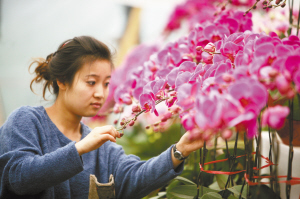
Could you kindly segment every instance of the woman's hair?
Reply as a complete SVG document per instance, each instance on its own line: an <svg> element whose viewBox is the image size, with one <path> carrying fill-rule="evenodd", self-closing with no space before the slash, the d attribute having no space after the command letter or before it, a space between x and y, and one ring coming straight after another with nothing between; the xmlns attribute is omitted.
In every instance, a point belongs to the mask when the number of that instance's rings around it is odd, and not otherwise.
<svg viewBox="0 0 300 199"><path fill-rule="evenodd" d="M85 63L90 63L97 60L106 60L110 62L113 69L112 56L110 49L103 43L90 36L81 36L65 41L59 46L57 51L48 55L46 59L41 58L34 61L30 64L29 69L34 64L38 64L34 71L36 76L31 82L30 87L33 92L32 84L35 82L38 83L45 79L43 90L43 97L45 100L45 95L47 88L51 93L51 86L53 90L53 93L57 96L59 92L59 88L57 84L57 80L63 83L72 84L75 74Z"/></svg>

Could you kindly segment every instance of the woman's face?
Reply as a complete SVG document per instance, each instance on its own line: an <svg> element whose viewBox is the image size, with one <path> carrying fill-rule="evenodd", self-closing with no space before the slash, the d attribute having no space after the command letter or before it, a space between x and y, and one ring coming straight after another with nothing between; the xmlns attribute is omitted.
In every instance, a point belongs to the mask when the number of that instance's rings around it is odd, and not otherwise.
<svg viewBox="0 0 300 199"><path fill-rule="evenodd" d="M96 61L89 63L84 64L75 74L73 82L71 86L67 85L63 97L65 106L69 111L77 116L82 116L86 117L95 116L100 109L103 105L108 95L109 89L108 89L111 76L111 63L106 60L96 60Z"/></svg>

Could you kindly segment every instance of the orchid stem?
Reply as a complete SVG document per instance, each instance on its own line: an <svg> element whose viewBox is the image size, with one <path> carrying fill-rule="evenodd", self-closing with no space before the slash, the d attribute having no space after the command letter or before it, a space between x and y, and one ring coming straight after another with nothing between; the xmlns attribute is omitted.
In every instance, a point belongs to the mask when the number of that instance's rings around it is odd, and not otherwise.
<svg viewBox="0 0 300 199"><path fill-rule="evenodd" d="M287 181L291 180L292 167L293 155L293 122L293 99L291 100L289 100L290 113L289 120L289 151L288 162L288 166ZM286 198L289 199L290 199L290 196L291 186L288 182L286 185Z"/></svg>
<svg viewBox="0 0 300 199"><path fill-rule="evenodd" d="M294 1L292 0L287 1L289 2L289 22L290 26L287 31L289 37L291 35L292 29L291 25L293 24L293 12L292 14L293 10L293 5Z"/></svg>
<svg viewBox="0 0 300 199"><path fill-rule="evenodd" d="M147 110L143 110L138 113L132 118L126 121L125 124L120 127L121 128L115 129L118 131L124 130L128 124L131 120L135 120L138 116L145 112ZM156 105L170 98L171 97L167 97L156 101L155 104ZM174 90L171 90L168 92L172 91Z"/></svg>
<svg viewBox="0 0 300 199"><path fill-rule="evenodd" d="M299 4L299 8L298 15L297 28L296 36L298 36L299 29L300 17L300 2Z"/></svg>

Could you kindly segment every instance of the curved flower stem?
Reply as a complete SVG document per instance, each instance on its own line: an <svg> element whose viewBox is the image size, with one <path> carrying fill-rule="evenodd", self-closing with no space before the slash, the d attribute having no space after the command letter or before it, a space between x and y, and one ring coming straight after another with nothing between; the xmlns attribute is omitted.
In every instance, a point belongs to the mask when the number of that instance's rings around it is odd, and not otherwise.
<svg viewBox="0 0 300 199"><path fill-rule="evenodd" d="M270 146L269 153L269 160L272 161L272 155L273 139L273 131L272 133L272 137L271 135L271 131L270 127L268 127L269 139ZM273 183L273 178L270 178L270 185L272 190L274 190ZM270 176L273 176L273 165L270 165Z"/></svg>
<svg viewBox="0 0 300 199"><path fill-rule="evenodd" d="M246 134L245 132L244 139L245 144L246 160L246 173L249 177L249 180L252 181L253 179L253 169L252 152L252 148L253 144L251 140L248 140L247 136L246 138ZM246 197L247 199L250 198L250 194L249 183L247 186L247 197Z"/></svg>
<svg viewBox="0 0 300 199"><path fill-rule="evenodd" d="M297 28L296 36L298 36L299 29L300 17L300 2L299 5L299 10L298 15Z"/></svg>
<svg viewBox="0 0 300 199"><path fill-rule="evenodd" d="M118 131L124 130L129 123L130 121L135 120L136 120L138 116L145 112L147 110L143 110L139 112L134 116L134 117L126 121L120 128L116 129ZM156 105L170 98L171 97L167 97L156 101L155 104ZM173 91L174 90L170 90L169 92Z"/></svg>
<svg viewBox="0 0 300 199"><path fill-rule="evenodd" d="M292 0L287 1L289 2L289 22L290 26L287 31L289 37L291 35L292 29L291 25L293 24L293 7L294 1Z"/></svg>
<svg viewBox="0 0 300 199"><path fill-rule="evenodd" d="M212 161L215 161L216 159L217 144L217 139L218 141L217 136L215 136L214 148L213 153L213 157L212 155L213 159ZM216 170L216 163L214 163L213 166L213 170Z"/></svg>
<svg viewBox="0 0 300 199"><path fill-rule="evenodd" d="M258 168L260 168L261 164L260 152L261 138L261 130L262 132L261 124L261 118L259 115L258 120L259 127L258 132L258 137L256 137L256 150L255 163L254 165ZM260 170L257 170L256 176L257 175L258 175L258 179L257 180L259 184L257 185L260 186Z"/></svg>
<svg viewBox="0 0 300 199"><path fill-rule="evenodd" d="M233 160L231 155L230 154L228 146L228 142L227 139L225 140L227 153L226 155L228 159L229 169L230 167L230 171L231 173L234 163L232 163L232 159ZM227 181L225 185L225 189L226 189L230 181L231 183L232 181L232 177L233 176L229 175ZM223 193L224 195L224 192ZM223 195L222 196L223 198Z"/></svg>
<svg viewBox="0 0 300 199"><path fill-rule="evenodd" d="M203 193L203 185L202 174L201 176L202 172L201 170L200 170L197 181L197 193L195 197L194 195L194 199L198 199L199 195L201 195L202 197ZM200 153L200 164L204 166L206 154L207 151L206 146L206 141L204 141L203 149L199 149ZM199 193L200 191L199 186L201 186L201 194ZM203 150L203 154L202 156L202 152Z"/></svg>
<svg viewBox="0 0 300 199"><path fill-rule="evenodd" d="M290 129L289 136L289 151L288 162L288 166L287 181L291 180L292 167L293 155L294 151L293 150L293 99L291 100L289 100L290 113L289 120ZM286 186L286 198L289 199L290 197L291 185L287 183Z"/></svg>
<svg viewBox="0 0 300 199"><path fill-rule="evenodd" d="M272 140L274 140L273 147L274 161L275 165L278 165L279 149L279 143L276 136L275 132L271 135L273 136ZM279 167L275 166L274 169L274 191L276 194L276 195L280 196L280 189L278 181L278 173L277 168Z"/></svg>
<svg viewBox="0 0 300 199"><path fill-rule="evenodd" d="M219 52L211 52L205 50L205 48L204 50L202 46L196 46L198 47L204 52L211 54L209 55L218 54L222 54Z"/></svg>
<svg viewBox="0 0 300 199"><path fill-rule="evenodd" d="M252 7L247 10L244 14L245 17L247 13L248 14L251 10L256 8L257 4L259 1L260 0L256 1L255 2L252 6Z"/></svg>
<svg viewBox="0 0 300 199"><path fill-rule="evenodd" d="M234 155L230 156L228 148L227 139L226 142L227 154L228 152L227 156L229 163L230 172L234 171L233 170L233 168L235 163L237 152L237 151L238 134L239 134L237 131L236 136L234 150L233 154ZM229 175L227 181L225 185L225 189L226 189L229 183L230 182L231 182L231 186L233 186L233 179L232 175ZM225 190L222 194L222 199L224 196Z"/></svg>
<svg viewBox="0 0 300 199"><path fill-rule="evenodd" d="M245 186L246 181L245 178L240 192L239 199L242 199L242 194L244 186Z"/></svg>

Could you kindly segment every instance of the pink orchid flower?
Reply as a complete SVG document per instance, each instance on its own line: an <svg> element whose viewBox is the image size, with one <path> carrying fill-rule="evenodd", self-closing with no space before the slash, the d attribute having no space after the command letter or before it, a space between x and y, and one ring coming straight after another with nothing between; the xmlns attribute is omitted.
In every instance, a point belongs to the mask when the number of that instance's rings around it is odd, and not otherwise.
<svg viewBox="0 0 300 199"><path fill-rule="evenodd" d="M158 115L158 113L156 109L155 108L155 102L151 95L149 94L143 94L141 95L140 96L139 101L142 109L146 111L144 112L149 112L150 110L152 114L154 112L157 117Z"/></svg>
<svg viewBox="0 0 300 199"><path fill-rule="evenodd" d="M285 119L288 115L290 111L289 112L289 108L284 106L276 105L277 106L267 108L263 113L262 116L262 126L268 126L272 128L277 130L281 129L284 125Z"/></svg>

